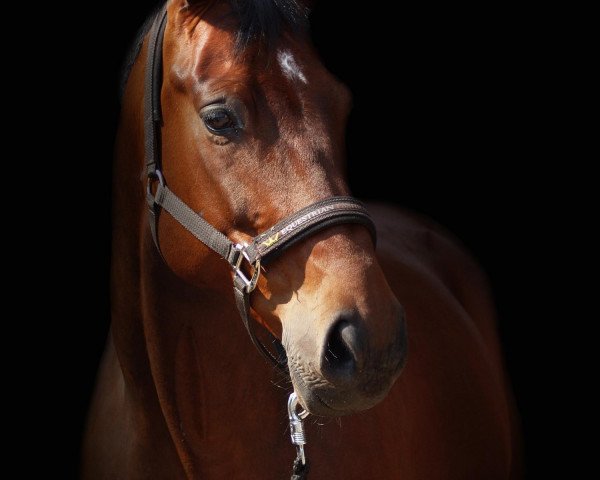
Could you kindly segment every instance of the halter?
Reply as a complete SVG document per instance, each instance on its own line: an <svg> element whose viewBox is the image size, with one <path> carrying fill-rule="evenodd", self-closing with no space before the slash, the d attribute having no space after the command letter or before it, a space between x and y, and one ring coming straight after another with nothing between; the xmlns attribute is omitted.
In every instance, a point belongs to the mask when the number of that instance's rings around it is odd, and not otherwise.
<svg viewBox="0 0 600 480"><path fill-rule="evenodd" d="M162 54L167 13L164 7L157 16L150 31L144 90L144 111L145 159L148 179L147 188L147 198L150 228L155 244L160 254L158 233L160 211L164 209L179 223L205 245L226 260L234 272L233 285L237 308L253 343L260 352L281 371L287 372L287 360L283 346L273 335L273 341L280 355L273 354L257 337L250 319L249 295L256 287L261 271L261 264L270 260L294 244L319 231L338 224L362 224L368 228L374 243L376 239L375 226L363 204L352 197L334 196L308 206L281 221L255 237L247 244L235 244L175 195L168 187L161 169L161 131L162 123L161 98L163 61ZM153 185L157 188L153 194Z"/></svg>

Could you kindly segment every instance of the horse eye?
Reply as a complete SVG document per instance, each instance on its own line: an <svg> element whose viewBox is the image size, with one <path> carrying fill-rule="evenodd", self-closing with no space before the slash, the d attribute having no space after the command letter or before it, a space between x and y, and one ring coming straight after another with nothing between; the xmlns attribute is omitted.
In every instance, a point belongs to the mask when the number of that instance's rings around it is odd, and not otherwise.
<svg viewBox="0 0 600 480"><path fill-rule="evenodd" d="M207 129L212 133L218 135L223 135L234 132L240 127L235 117L228 109L221 107L215 107L211 106L211 107L202 112L202 119Z"/></svg>

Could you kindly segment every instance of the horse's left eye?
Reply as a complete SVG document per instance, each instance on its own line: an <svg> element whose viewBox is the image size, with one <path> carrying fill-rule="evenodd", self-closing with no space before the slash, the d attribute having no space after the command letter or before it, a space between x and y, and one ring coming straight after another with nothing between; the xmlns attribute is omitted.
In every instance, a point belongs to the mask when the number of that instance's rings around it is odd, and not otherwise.
<svg viewBox="0 0 600 480"><path fill-rule="evenodd" d="M230 110L221 106L211 106L203 110L202 114L202 119L207 129L212 133L218 135L224 135L235 132L239 127L237 120Z"/></svg>

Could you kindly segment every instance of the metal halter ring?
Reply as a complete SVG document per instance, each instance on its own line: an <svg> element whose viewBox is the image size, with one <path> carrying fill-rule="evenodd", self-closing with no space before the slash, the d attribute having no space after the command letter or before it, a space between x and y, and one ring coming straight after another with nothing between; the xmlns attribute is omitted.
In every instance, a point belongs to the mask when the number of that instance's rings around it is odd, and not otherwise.
<svg viewBox="0 0 600 480"><path fill-rule="evenodd" d="M245 286L246 293L251 293L256 287L260 274L261 267L259 258L253 264L249 258L246 251L247 244L243 245L239 243L232 246L235 251L239 252L236 260L232 267L236 276L241 279ZM251 278L249 280L244 272L240 269L243 259L245 259L252 266L253 270Z"/></svg>
<svg viewBox="0 0 600 480"><path fill-rule="evenodd" d="M153 173L148 174L147 183L147 195L150 197L154 197L154 194L152 192L152 184L156 181L158 181L161 187L165 187L165 181L163 176L160 170L156 169Z"/></svg>

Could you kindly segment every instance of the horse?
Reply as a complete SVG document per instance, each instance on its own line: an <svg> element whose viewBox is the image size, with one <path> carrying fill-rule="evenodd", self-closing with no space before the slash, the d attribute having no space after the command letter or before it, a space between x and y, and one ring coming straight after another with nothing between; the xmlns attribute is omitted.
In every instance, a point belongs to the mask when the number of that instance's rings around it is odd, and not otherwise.
<svg viewBox="0 0 600 480"><path fill-rule="evenodd" d="M306 457L312 479L516 479L522 477L518 416L503 363L492 298L483 271L457 241L434 222L399 207L381 203L362 204L352 198L345 178L344 133L352 98L347 88L325 69L309 39L308 2L292 0L171 0L147 21L132 57L123 94L114 161L111 284L111 328L99 370L82 449L82 479L174 479L287 478L295 453L290 434L288 395L294 394L304 420Z"/></svg>

